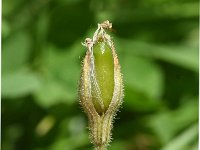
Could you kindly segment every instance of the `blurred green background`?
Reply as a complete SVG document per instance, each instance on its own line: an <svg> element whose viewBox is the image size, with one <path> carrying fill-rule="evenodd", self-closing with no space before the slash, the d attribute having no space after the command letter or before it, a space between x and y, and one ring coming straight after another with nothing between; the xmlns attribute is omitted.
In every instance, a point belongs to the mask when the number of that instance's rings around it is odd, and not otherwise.
<svg viewBox="0 0 200 150"><path fill-rule="evenodd" d="M125 96L123 105L114 122L113 140L108 150L198 150L198 32L199 2L195 0L91 0L3 0L2 13L2 127L1 135L2 141L2 150L92 150L92 145L88 138L87 118L78 102L77 90L80 73L80 65L86 50L81 44L86 37L91 37L98 24L107 19L113 23L114 32L110 33L113 37L121 65L125 86Z"/></svg>

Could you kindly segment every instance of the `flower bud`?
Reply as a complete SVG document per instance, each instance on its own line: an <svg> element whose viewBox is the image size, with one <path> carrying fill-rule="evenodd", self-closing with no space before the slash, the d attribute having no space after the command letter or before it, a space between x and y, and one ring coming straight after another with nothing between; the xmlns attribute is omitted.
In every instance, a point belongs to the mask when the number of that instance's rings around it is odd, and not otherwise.
<svg viewBox="0 0 200 150"><path fill-rule="evenodd" d="M111 132L113 119L118 109L122 102L123 94L123 89L122 76L120 71L120 67L113 43L110 36L104 30L112 27L112 24L108 22L110 21L106 21L101 24L98 24L98 28L94 34L92 39L86 37L85 43L82 44L87 47L87 51L82 66L82 70L79 88L79 95L80 103L88 116L89 122L90 136L93 144L95 145L96 149L101 149L106 147L110 141L111 136Z"/></svg>

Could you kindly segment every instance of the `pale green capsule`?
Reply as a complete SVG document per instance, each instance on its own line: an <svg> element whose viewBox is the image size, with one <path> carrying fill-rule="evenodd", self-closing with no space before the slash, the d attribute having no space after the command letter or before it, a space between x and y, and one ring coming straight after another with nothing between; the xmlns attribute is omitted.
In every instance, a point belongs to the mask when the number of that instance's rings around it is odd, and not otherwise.
<svg viewBox="0 0 200 150"><path fill-rule="evenodd" d="M93 92L92 91L93 100L92 98L94 106L99 114L105 113L108 108L110 103L112 99L114 87L114 64L112 51L110 47L107 43L103 42L99 42L95 44L93 48L94 61L95 71L95 76L100 92L98 96L97 94L99 93ZM104 102L103 103L103 109L101 105L101 103L100 101ZM94 88L96 87L91 87Z"/></svg>

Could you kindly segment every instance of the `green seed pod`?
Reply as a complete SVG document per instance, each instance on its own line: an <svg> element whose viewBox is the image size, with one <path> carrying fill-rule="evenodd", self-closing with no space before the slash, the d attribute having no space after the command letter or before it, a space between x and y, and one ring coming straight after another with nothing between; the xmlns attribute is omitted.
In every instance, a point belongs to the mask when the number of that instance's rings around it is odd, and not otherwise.
<svg viewBox="0 0 200 150"><path fill-rule="evenodd" d="M108 44L107 44L104 42L97 42L94 46L93 50L94 58L94 62L95 72L97 83L99 86L100 94L99 92L99 97L96 97L97 93L96 92L92 92L92 98L96 111L100 114L105 113L108 108L110 103L112 99L114 87L114 64L113 60L112 51ZM98 102L102 100L103 102L103 108L102 108L100 103ZM96 88L94 87L93 87L91 88Z"/></svg>
<svg viewBox="0 0 200 150"><path fill-rule="evenodd" d="M79 95L80 103L88 116L89 120L89 124L90 134L91 140L97 150L105 150L111 139L111 131L113 124L113 119L118 109L122 102L123 96L123 89L122 76L120 71L120 67L113 43L109 35L104 30L112 27L112 24L106 21L101 24L98 24L98 28L94 34L93 39L87 38L83 45L87 47L87 51L82 66L82 70L79 88Z"/></svg>

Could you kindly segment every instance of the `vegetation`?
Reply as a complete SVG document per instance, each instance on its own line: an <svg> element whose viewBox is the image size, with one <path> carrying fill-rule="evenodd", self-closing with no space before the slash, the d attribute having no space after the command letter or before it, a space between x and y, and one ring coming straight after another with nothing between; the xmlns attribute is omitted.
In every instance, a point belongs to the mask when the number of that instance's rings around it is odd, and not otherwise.
<svg viewBox="0 0 200 150"><path fill-rule="evenodd" d="M88 138L87 118L79 104L77 91L80 74L81 63L86 51L81 44L86 37L91 37L96 28L96 24L109 19L113 24L113 31L109 33L114 37L114 42L121 66L124 82L124 101L119 114L115 117L112 146L108 147L108 150L198 150L198 144L198 41L198 14L198 0L119 0L115 1L111 0L104 1L92 0L88 1L84 0L36 0L32 1L20 0L3 0L2 13L2 150L92 150L92 145Z"/></svg>
<svg viewBox="0 0 200 150"><path fill-rule="evenodd" d="M122 74L121 73L121 69L115 49L114 44L109 34L106 33L105 29L112 29L112 24L108 20L98 25L98 27L92 38L93 39L87 38L83 44L87 49L83 62L79 86L79 95L80 103L88 117L90 136L91 142L93 143L96 150L107 150L107 147L111 141L112 130L113 124L113 120L121 104L122 104L124 95Z"/></svg>

